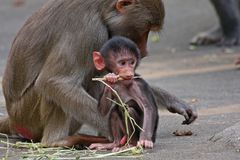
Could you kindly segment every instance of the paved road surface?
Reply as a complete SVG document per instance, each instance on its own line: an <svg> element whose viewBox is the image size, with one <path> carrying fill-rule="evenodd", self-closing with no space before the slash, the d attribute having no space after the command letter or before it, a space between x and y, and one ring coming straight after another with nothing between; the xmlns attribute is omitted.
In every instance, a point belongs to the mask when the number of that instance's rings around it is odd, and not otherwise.
<svg viewBox="0 0 240 160"><path fill-rule="evenodd" d="M240 154L237 149L224 144L212 142L208 139L215 134L232 125L240 120L240 70L233 65L235 57L240 56L240 48L236 47L230 49L226 48L208 47L189 48L188 41L198 32L204 30L215 24L217 20L212 9L207 0L165 0L167 16L164 29L160 34L161 39L159 43L149 41L149 48L150 56L144 59L138 71L150 82L167 90L190 103L194 101L192 105L198 109L199 113L199 117L195 123L189 126L182 126L180 122L184 119L180 116L171 114L160 110L160 118L156 144L154 149L148 152L151 154L145 154L143 159L182 160L187 160L191 159L200 160L235 160L240 159ZM2 77L7 57L11 44L17 32L32 12L42 5L46 0L28 0L25 6L17 8L12 8L10 0L0 0L0 77ZM188 137L176 137L171 133L176 130L191 130L195 135ZM0 105L1 117L5 114L5 105L1 89L0 90ZM87 126L84 132L92 132ZM1 151L0 157L4 155L4 151ZM20 159L15 157L11 159Z"/></svg>

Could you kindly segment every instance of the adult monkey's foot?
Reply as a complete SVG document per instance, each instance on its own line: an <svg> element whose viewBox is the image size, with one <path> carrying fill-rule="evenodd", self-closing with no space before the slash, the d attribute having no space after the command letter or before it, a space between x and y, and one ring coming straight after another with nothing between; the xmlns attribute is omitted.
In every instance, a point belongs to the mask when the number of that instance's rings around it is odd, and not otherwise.
<svg viewBox="0 0 240 160"><path fill-rule="evenodd" d="M193 37L191 41L190 42L191 45L196 45L198 46L203 45L207 45L216 44L220 42L223 36L223 34L221 28L218 26L212 28L211 29L200 33Z"/></svg>
<svg viewBox="0 0 240 160"><path fill-rule="evenodd" d="M238 28L234 29L236 30L231 30L231 33L225 34L223 34L223 32L219 25L218 27L214 27L207 31L203 32L202 32L198 34L194 37L193 38L190 43L192 45L198 45L196 46L205 45L219 45L228 46L239 45L240 43L240 29Z"/></svg>
<svg viewBox="0 0 240 160"><path fill-rule="evenodd" d="M118 148L119 146L119 144L115 142L111 142L113 143L94 143L89 146L89 149L94 150L113 150L114 148Z"/></svg>
<svg viewBox="0 0 240 160"><path fill-rule="evenodd" d="M112 149L112 152L117 152L122 151L135 146L136 145L128 144L130 145L126 145L121 147L116 147Z"/></svg>

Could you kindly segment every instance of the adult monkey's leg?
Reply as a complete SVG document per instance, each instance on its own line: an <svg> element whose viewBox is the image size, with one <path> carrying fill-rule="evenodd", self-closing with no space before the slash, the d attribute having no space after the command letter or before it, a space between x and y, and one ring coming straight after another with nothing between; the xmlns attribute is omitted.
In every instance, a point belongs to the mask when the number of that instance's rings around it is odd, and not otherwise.
<svg viewBox="0 0 240 160"><path fill-rule="evenodd" d="M221 44L219 45L238 45L240 44L239 40L240 36L240 18L238 0L210 0L210 1L215 9L217 14L219 18L220 25L218 25L208 30L197 35L192 39L191 44L198 45Z"/></svg>

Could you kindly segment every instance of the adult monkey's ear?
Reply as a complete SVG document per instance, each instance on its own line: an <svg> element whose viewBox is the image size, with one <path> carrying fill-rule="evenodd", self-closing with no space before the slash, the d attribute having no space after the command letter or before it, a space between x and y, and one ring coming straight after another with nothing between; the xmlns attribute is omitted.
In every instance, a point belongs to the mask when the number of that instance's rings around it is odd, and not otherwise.
<svg viewBox="0 0 240 160"><path fill-rule="evenodd" d="M94 51L93 54L93 61L96 69L99 70L103 70L105 67L106 66L105 63L104 59L100 52L98 52Z"/></svg>
<svg viewBox="0 0 240 160"><path fill-rule="evenodd" d="M120 13L124 13L126 9L126 7L130 5L135 3L136 0L117 0L116 7L116 8Z"/></svg>

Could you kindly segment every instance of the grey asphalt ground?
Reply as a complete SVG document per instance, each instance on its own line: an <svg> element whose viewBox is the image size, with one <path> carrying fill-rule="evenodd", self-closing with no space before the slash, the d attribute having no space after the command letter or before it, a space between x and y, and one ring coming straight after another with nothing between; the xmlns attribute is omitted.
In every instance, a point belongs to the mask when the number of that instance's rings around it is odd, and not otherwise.
<svg viewBox="0 0 240 160"><path fill-rule="evenodd" d="M240 71L234 64L235 59L240 56L240 47L229 48L212 46L204 47L189 47L188 41L197 33L205 30L217 23L217 19L211 6L207 0L164 0L167 14L163 31L160 34L160 42L151 41L156 33L152 34L149 39L149 57L145 58L140 65L138 72L151 83L155 84L184 100L192 104L198 111L199 117L192 125L186 126L181 125L184 117L161 110L156 143L154 149L147 152L142 159L180 160L236 160L240 159L240 149L223 143L208 141L213 135L231 126L240 120ZM13 39L17 32L31 13L43 4L47 0L28 0L25 6L14 8L9 0L0 0L0 81L3 74L7 58ZM172 134L175 130L191 130L194 135L186 137L177 137ZM1 87L0 90L0 116L4 116L5 112L5 103L3 97ZM4 150L0 150L0 157L5 155ZM19 159L19 157L13 155L12 159ZM90 132L88 126L85 131Z"/></svg>

